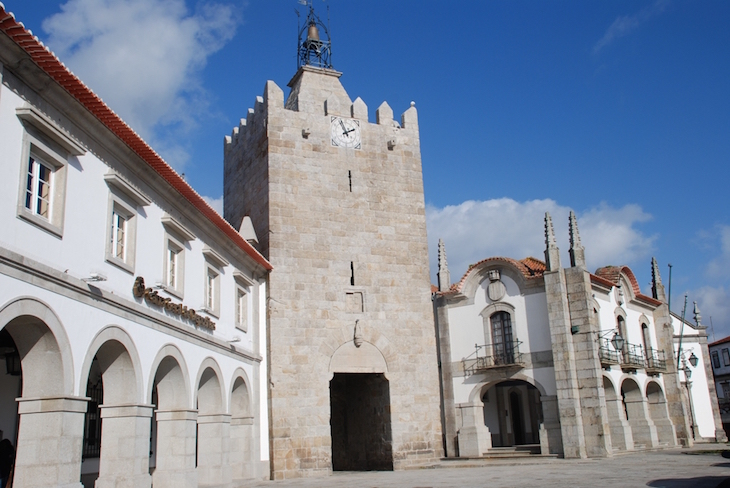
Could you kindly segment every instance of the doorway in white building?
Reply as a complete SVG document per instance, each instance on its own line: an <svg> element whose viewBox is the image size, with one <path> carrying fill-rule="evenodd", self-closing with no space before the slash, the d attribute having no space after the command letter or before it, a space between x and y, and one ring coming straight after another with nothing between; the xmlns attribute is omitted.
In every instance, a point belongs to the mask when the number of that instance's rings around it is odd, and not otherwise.
<svg viewBox="0 0 730 488"><path fill-rule="evenodd" d="M509 380L498 383L486 390L482 396L482 401L484 405L484 421L490 432L493 447L506 447L539 444L539 427L543 420L543 416L539 390L528 382L520 380Z"/></svg>

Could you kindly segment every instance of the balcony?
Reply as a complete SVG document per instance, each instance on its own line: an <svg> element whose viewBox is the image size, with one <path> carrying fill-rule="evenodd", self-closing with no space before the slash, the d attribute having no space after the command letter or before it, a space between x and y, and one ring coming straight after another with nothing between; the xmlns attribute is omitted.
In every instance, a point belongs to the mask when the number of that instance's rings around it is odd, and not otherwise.
<svg viewBox="0 0 730 488"><path fill-rule="evenodd" d="M620 364L620 360L619 353L615 350L608 338L602 338L599 347L599 355L602 368L610 368L610 366Z"/></svg>
<svg viewBox="0 0 730 488"><path fill-rule="evenodd" d="M645 368L646 364L642 346L628 343L625 343L622 352L622 358L621 367L624 372L635 372L636 370Z"/></svg>
<svg viewBox="0 0 730 488"><path fill-rule="evenodd" d="M659 350L648 348L646 352L646 370L647 374L651 375L655 375L667 372L667 364L664 350Z"/></svg>
<svg viewBox="0 0 730 488"><path fill-rule="evenodd" d="M494 370L519 369L524 368L523 357L519 351L520 341L514 341L508 344L494 345L489 344L481 345L475 345L475 352L466 358L462 359L462 364L465 377Z"/></svg>

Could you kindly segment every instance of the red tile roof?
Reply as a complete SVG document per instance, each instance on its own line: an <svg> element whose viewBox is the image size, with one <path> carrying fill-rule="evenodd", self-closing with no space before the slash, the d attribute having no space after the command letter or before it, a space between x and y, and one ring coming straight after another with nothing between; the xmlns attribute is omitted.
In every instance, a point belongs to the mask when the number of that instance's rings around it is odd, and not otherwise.
<svg viewBox="0 0 730 488"><path fill-rule="evenodd" d="M600 268L593 274L591 276L592 281L600 283L609 286L615 286L619 285L620 275L623 273L627 278L636 297L641 300L650 304L658 306L662 304L662 302L653 298L643 294L641 291L635 276L630 268L624 265L625 266L607 266Z"/></svg>
<svg viewBox="0 0 730 488"><path fill-rule="evenodd" d="M527 279L532 279L542 277L546 269L546 263L533 257L528 257L519 261L511 258L503 257L491 257L478 262L469 266L469 268L458 283L452 285L449 291L444 293L458 293L462 291L464 284L469 276L478 268L485 263L501 261L509 263L514 267Z"/></svg>
<svg viewBox="0 0 730 488"><path fill-rule="evenodd" d="M709 344L708 343L708 347L710 347L723 344L730 342L730 336L728 336L726 337L716 341Z"/></svg>
<svg viewBox="0 0 730 488"><path fill-rule="evenodd" d="M268 270L273 269L272 265L228 223L176 172L136 133L72 72L21 23L17 22L12 14L6 11L4 5L0 2L0 30L29 55L33 62L53 79L133 151L230 239L256 262Z"/></svg>

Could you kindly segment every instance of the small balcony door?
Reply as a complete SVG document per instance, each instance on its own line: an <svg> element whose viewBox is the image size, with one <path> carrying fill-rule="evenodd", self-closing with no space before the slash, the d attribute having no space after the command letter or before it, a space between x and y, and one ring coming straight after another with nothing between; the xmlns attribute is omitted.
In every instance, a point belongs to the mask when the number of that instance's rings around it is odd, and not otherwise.
<svg viewBox="0 0 730 488"><path fill-rule="evenodd" d="M494 364L514 364L514 348L510 314L506 312L497 312L491 316L493 353L494 355Z"/></svg>

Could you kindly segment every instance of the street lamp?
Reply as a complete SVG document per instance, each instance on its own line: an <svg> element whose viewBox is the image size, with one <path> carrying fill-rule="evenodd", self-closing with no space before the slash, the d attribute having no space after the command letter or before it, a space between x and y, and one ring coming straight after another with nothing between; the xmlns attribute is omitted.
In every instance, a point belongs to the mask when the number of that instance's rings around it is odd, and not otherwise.
<svg viewBox="0 0 730 488"><path fill-rule="evenodd" d="M622 350L623 346L625 342L624 338L621 336L619 332L616 332L610 342L616 351Z"/></svg>
<svg viewBox="0 0 730 488"><path fill-rule="evenodd" d="M688 360L692 367L696 367L698 363L698 359L696 355L692 352Z"/></svg>

